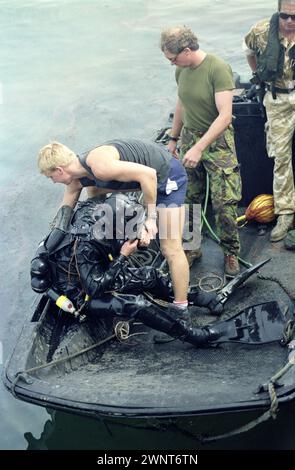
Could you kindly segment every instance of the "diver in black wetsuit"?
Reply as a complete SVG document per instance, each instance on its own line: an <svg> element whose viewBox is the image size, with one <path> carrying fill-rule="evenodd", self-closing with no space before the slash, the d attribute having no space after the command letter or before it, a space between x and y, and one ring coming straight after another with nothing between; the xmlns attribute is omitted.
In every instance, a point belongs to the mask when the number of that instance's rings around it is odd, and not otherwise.
<svg viewBox="0 0 295 470"><path fill-rule="evenodd" d="M102 215L109 211L105 209L110 207L115 215L116 227L121 216L121 226L125 227L134 214L131 206L135 204L128 196L121 194L113 194L102 204L93 199L80 204L74 215L71 209L64 206L60 211L60 219L55 228L40 245L34 258L31 263L31 282L33 290L40 293L53 291L60 295L66 295L79 309L85 302L85 294L90 298L83 313L91 315L111 314L140 320L146 325L175 337L181 338L198 346L208 342L214 332L208 328L190 328L190 317L179 318L179 312L171 305L167 308L161 308L147 300L142 294L145 290L158 298L170 301L174 298L170 276L151 266L131 267L128 258L137 250L137 239L128 240L113 238L107 239L101 229ZM221 314L222 306L215 301L216 295L202 292L198 289L191 289L188 294L189 303L199 306L206 306L214 314ZM142 206L136 205L137 228L144 220L144 214L140 210ZM128 211L129 219L125 216Z"/></svg>

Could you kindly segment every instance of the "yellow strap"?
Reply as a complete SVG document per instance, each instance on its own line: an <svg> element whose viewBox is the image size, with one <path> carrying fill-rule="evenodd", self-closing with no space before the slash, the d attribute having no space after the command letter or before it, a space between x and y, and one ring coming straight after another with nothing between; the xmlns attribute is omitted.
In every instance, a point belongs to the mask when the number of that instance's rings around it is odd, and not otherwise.
<svg viewBox="0 0 295 470"><path fill-rule="evenodd" d="M246 218L246 216L245 215L241 215L243 216L238 216L240 217L236 218L236 222L239 223L245 220Z"/></svg>
<svg viewBox="0 0 295 470"><path fill-rule="evenodd" d="M68 302L68 298L64 295L62 295L56 300L56 304L59 308L63 308L62 307L67 300Z"/></svg>

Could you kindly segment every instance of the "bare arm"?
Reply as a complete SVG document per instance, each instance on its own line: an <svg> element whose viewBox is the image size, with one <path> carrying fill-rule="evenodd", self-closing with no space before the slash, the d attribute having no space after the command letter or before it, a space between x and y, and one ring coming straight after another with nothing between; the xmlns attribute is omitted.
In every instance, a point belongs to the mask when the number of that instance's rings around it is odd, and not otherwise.
<svg viewBox="0 0 295 470"><path fill-rule="evenodd" d="M82 186L80 182L81 181L75 180L73 182L68 185L67 185L64 193L63 200L61 205L67 205L73 208L74 208L79 198L80 194L82 190Z"/></svg>
<svg viewBox="0 0 295 470"><path fill-rule="evenodd" d="M182 119L183 113L183 106L180 100L181 99L178 99L175 110L174 115L172 126L171 133L172 136L178 138L181 132L181 130L183 126L183 117ZM173 141L169 141L168 146L167 144L168 149L172 154L176 155L176 150L177 142Z"/></svg>
<svg viewBox="0 0 295 470"><path fill-rule="evenodd" d="M218 112L218 116L213 122L206 133L202 137L186 154L183 161L184 165L190 167L195 167L201 159L203 151L222 134L232 121L232 101L233 93L229 90L224 91L215 93L215 101Z"/></svg>
<svg viewBox="0 0 295 470"><path fill-rule="evenodd" d="M104 181L114 180L124 182L139 182L143 194L144 202L147 212L147 218L144 229L141 235L141 244L147 246L157 233L157 229L155 217L156 211L157 189L157 175L155 169L136 163L117 160L114 156L107 153L109 152L101 147L96 149L90 153L87 159L87 163L96 177Z"/></svg>
<svg viewBox="0 0 295 470"><path fill-rule="evenodd" d="M255 72L257 68L257 63L256 56L254 55L248 55L247 53L246 59L247 57L247 61L252 71Z"/></svg>
<svg viewBox="0 0 295 470"><path fill-rule="evenodd" d="M74 208L78 200L80 195L83 188L79 180L74 180L71 184L66 186L63 198L62 205L67 205ZM95 186L87 186L87 191L88 197L95 197L108 194L113 191L112 189L98 188Z"/></svg>
<svg viewBox="0 0 295 470"><path fill-rule="evenodd" d="M242 47L246 55L246 58L249 65L252 71L255 72L257 68L257 58L255 50L257 50L256 36L252 29L247 35L244 40L242 44Z"/></svg>
<svg viewBox="0 0 295 470"><path fill-rule="evenodd" d="M89 154L87 162L95 176L102 181L109 181L114 180L122 182L139 182L144 198L144 202L146 206L156 204L157 192L157 177L155 169L137 163L121 161L115 159L110 156L105 154L100 149L96 149Z"/></svg>
<svg viewBox="0 0 295 470"><path fill-rule="evenodd" d="M179 137L183 124L182 115L183 117L183 106L180 100L181 99L178 99L175 110L174 115L171 133L174 137Z"/></svg>

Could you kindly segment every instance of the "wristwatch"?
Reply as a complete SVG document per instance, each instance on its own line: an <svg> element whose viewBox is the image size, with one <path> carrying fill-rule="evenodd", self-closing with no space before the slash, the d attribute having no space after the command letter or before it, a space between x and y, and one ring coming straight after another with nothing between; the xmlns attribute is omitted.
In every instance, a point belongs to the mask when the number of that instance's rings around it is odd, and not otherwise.
<svg viewBox="0 0 295 470"><path fill-rule="evenodd" d="M179 137L176 137L169 135L168 138L169 141L172 141L177 142L179 139Z"/></svg>

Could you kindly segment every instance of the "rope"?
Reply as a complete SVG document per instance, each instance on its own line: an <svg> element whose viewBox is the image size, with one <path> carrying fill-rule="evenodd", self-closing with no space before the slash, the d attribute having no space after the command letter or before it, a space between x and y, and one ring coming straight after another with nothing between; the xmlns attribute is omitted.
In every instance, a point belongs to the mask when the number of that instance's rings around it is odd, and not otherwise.
<svg viewBox="0 0 295 470"><path fill-rule="evenodd" d="M114 334L97 343L81 350L66 357L61 358L42 365L27 369L20 371L15 374L15 379L12 385L12 389L14 395L14 390L16 385L19 378L25 374L31 374L48 367L60 364L66 361L70 360L79 356L115 338L117 336Z"/></svg>
<svg viewBox="0 0 295 470"><path fill-rule="evenodd" d="M12 384L12 395L16 396L15 392L15 388L19 379L22 378L26 380L24 376L26 374L31 374L43 369L63 363L69 360L73 359L94 349L116 338L121 342L126 341L130 336L134 336L135 334L129 336L129 322L123 322L121 321L116 324L114 328L114 333L106 338L94 344L68 356L52 361L42 365L20 371L15 374L15 378Z"/></svg>
<svg viewBox="0 0 295 470"><path fill-rule="evenodd" d="M128 322L120 321L118 322L117 322L114 328L114 330L116 337L118 337L121 342L125 341L128 339L130 331L129 323Z"/></svg>
<svg viewBox="0 0 295 470"><path fill-rule="evenodd" d="M271 402L270 411L269 409L270 415L273 419L276 419L278 410L278 400L274 384L271 379L268 384L268 391Z"/></svg>
<svg viewBox="0 0 295 470"><path fill-rule="evenodd" d="M295 301L295 296L281 281L281 280L275 277L271 276L258 275L258 277L259 279L268 281L275 282L280 286L289 297L292 301Z"/></svg>
<svg viewBox="0 0 295 470"><path fill-rule="evenodd" d="M211 437L201 437L201 441L204 443L214 442L220 440L239 435L247 432L253 429L262 423L268 421L270 418L275 419L277 418L278 408L278 400L273 382L270 380L268 384L268 391L270 399L271 404L269 409L259 417L240 427L229 432Z"/></svg>
<svg viewBox="0 0 295 470"><path fill-rule="evenodd" d="M284 329L283 336L281 340L280 339L280 344L283 346L287 345L292 339L294 335L295 331L295 325L294 320L290 319L287 323Z"/></svg>
<svg viewBox="0 0 295 470"><path fill-rule="evenodd" d="M292 362L288 361L271 379L270 378L271 382L275 383L284 375L292 368L294 364Z"/></svg>
<svg viewBox="0 0 295 470"><path fill-rule="evenodd" d="M244 433L252 429L271 418L275 420L277 417L279 409L279 403L275 388L278 380L290 370L294 365L294 361L292 361L289 354L288 362L277 372L270 378L268 382L260 387L260 391L267 391L269 395L270 401L270 407L267 411L257 418L251 421L245 425L230 432L212 437L206 437L202 438L202 442L206 443L211 442L217 441L222 439L234 436ZM293 346L289 344L289 349L295 350Z"/></svg>
<svg viewBox="0 0 295 470"><path fill-rule="evenodd" d="M208 443L213 442L224 439L241 434L242 434L251 430L258 426L260 424L270 419L271 415L271 413L269 409L267 412L266 412L258 418L251 421L245 425L232 431L226 433L211 437L202 437L198 438L200 439L202 443Z"/></svg>
<svg viewBox="0 0 295 470"><path fill-rule="evenodd" d="M195 284L190 287L194 287L197 286L201 291L208 292L214 292L220 290L224 285L224 278L214 273L212 273L199 278L197 277L195 278L196 284ZM219 281L219 286L218 283L216 287L215 288L212 282L210 284L209 280L215 281ZM207 284L209 286L206 288Z"/></svg>
<svg viewBox="0 0 295 470"><path fill-rule="evenodd" d="M284 329L283 336L280 342L281 345L287 345L293 337L295 332L295 325L294 320L290 319L287 323ZM295 295L284 285L280 279L272 276L266 276L259 274L258 277L259 279L274 282L278 284L281 288L288 296L290 300L295 301ZM288 307L287 310L288 312Z"/></svg>

